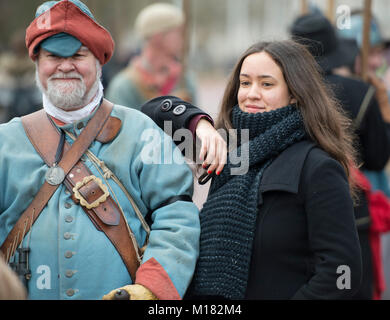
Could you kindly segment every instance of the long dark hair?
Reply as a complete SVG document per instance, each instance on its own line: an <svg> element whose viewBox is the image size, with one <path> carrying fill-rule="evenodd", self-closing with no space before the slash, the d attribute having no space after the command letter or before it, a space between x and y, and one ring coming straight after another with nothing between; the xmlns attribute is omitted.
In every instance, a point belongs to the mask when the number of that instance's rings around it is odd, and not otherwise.
<svg viewBox="0 0 390 320"><path fill-rule="evenodd" d="M324 82L320 72L320 68L306 47L291 40L269 42L260 42L253 45L241 56L233 70L224 93L219 115L216 122L217 128L222 128L227 130L232 128L231 113L234 106L238 104L237 96L240 83L239 78L242 65L245 58L254 53L265 52L271 56L281 69L290 92L291 96L297 100L297 106L301 112L306 130L310 138L332 157L340 162L344 168L350 183L351 194L356 198L355 182L353 177L350 173L350 166L355 165L356 153L353 146L354 140L351 121L345 114L331 90Z"/></svg>

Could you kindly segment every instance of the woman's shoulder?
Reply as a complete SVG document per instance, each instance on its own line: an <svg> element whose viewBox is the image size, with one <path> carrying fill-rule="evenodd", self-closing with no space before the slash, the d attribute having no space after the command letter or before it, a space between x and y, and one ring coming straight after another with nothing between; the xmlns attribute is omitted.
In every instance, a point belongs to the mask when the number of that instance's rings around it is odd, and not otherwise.
<svg viewBox="0 0 390 320"><path fill-rule="evenodd" d="M305 184L309 184L318 181L327 181L331 177L336 181L342 181L347 182L347 176L344 168L340 162L334 158L321 148L315 145L308 153L303 166L302 171L302 175L301 182Z"/></svg>
<svg viewBox="0 0 390 320"><path fill-rule="evenodd" d="M309 169L314 169L320 166L322 166L333 165L342 167L341 163L324 150L315 144L309 151L306 158L304 167L305 166Z"/></svg>

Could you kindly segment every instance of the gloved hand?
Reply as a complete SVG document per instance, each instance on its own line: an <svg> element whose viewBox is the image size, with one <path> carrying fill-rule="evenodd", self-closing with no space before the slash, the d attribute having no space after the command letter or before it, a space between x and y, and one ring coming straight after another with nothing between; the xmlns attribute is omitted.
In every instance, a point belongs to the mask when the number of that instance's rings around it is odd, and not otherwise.
<svg viewBox="0 0 390 320"><path fill-rule="evenodd" d="M158 300L156 296L148 289L141 285L137 284L132 284L134 285L129 285L113 290L109 293L103 296L102 300L118 300L115 295L119 292L117 291L123 290L129 294L129 300Z"/></svg>

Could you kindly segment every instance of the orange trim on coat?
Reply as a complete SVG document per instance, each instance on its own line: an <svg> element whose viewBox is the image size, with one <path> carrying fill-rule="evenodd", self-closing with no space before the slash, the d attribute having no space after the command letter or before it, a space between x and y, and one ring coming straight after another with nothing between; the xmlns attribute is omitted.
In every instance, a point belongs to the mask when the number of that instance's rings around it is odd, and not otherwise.
<svg viewBox="0 0 390 320"><path fill-rule="evenodd" d="M136 274L136 279L135 283L142 285L147 288L160 300L182 300L179 294L167 273L157 260L155 258L151 258L140 266Z"/></svg>

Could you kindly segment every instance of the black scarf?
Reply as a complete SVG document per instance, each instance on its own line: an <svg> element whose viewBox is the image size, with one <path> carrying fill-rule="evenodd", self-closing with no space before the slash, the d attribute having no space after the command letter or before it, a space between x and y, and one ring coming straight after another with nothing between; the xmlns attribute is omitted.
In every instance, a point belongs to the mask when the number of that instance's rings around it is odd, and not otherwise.
<svg viewBox="0 0 390 320"><path fill-rule="evenodd" d="M233 126L239 133L241 129L249 129L249 142L241 141L236 153L242 152L250 155L241 160L249 162L249 169L246 174L236 175L231 175L231 169L236 169L241 164L235 165L230 156L227 164L221 174L213 179L207 200L200 214L201 231L200 242L200 252L193 280L188 291L188 296L218 296L230 299L243 299L245 296L249 274L252 245L255 234L257 214L258 194L262 175L265 169L275 157L289 146L303 139L305 135L304 124L300 113L294 104L268 112L252 114L241 111L237 105L233 108L231 117ZM245 152L245 148L250 152Z"/></svg>

